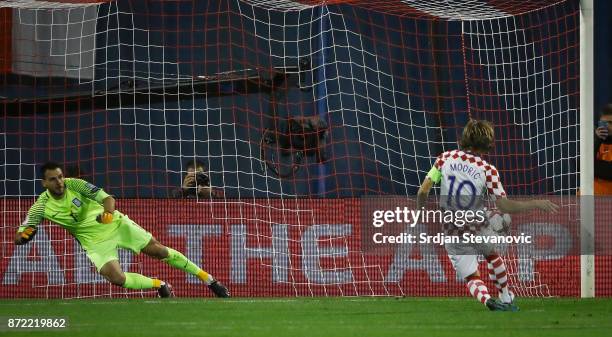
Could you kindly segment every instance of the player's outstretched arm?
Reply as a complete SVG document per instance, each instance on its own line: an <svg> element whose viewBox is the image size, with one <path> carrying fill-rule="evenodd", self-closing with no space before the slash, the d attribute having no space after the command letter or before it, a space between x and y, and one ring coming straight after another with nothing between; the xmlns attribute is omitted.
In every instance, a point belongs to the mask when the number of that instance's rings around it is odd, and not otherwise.
<svg viewBox="0 0 612 337"><path fill-rule="evenodd" d="M426 177L419 189L417 193L417 209L420 209L425 206L427 199L429 195L430 191L434 184L434 181L428 177Z"/></svg>
<svg viewBox="0 0 612 337"><path fill-rule="evenodd" d="M557 213L559 206L551 201L545 199L535 200L521 201L511 200L507 198L501 198L496 201L496 204L499 210L504 213L510 213L508 214L526 212L537 209L550 213Z"/></svg>
<svg viewBox="0 0 612 337"><path fill-rule="evenodd" d="M427 199L432 188L436 184L440 183L442 175L440 170L444 162L443 157L444 154L441 154L436 160L436 161L426 176L419 189L417 193L417 209L421 209L426 205Z"/></svg>

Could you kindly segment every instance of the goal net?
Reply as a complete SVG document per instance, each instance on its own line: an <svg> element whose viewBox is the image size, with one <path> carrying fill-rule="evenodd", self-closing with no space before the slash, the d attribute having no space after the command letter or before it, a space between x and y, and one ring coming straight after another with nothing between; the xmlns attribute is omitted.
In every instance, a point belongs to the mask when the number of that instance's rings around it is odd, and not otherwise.
<svg viewBox="0 0 612 337"><path fill-rule="evenodd" d="M496 146L486 160L497 166L508 195L553 194L562 197L576 196L578 185L579 136L578 131L579 15L577 1L354 1L147 1L12 0L0 2L0 108L3 114L0 138L2 213L2 258L0 272L3 284L2 297L51 297L152 296L151 292L132 292L110 285L97 275L77 242L55 224L44 223L32 244L16 247L12 243L15 230L41 190L38 166L50 159L64 165L66 175L84 178L118 198L118 208L164 243L181 251L226 284L235 296L464 296L464 285L455 276L442 248L423 253L400 245L383 254L364 249L360 208L366 196L413 196L439 153L456 148L460 133L468 118L489 119L496 127ZM509 277L518 296L578 295L580 263L575 256L533 257L508 248ZM205 287L198 281L149 258L120 251L124 270L159 277L175 285L178 296L205 296ZM202 166L208 188L203 193L182 187L189 161ZM558 215L575 221L577 215L568 210Z"/></svg>

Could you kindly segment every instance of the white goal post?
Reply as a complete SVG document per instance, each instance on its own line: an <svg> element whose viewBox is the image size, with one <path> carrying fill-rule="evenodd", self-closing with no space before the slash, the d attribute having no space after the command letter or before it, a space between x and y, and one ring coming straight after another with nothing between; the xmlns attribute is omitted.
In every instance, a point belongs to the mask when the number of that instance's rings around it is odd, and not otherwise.
<svg viewBox="0 0 612 337"><path fill-rule="evenodd" d="M594 245L594 166L593 138L594 112L594 100L593 93L594 71L593 67L594 61L593 47L594 41L594 7L593 0L580 0L580 131L581 135L580 144L580 217L581 229L580 233L581 241L581 298L591 298L595 296L595 268Z"/></svg>

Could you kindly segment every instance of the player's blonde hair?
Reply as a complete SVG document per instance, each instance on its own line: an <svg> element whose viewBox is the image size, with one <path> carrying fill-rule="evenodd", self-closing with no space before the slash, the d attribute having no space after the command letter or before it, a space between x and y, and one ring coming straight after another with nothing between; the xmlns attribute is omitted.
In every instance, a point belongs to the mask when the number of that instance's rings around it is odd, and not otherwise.
<svg viewBox="0 0 612 337"><path fill-rule="evenodd" d="M487 152L494 148L494 132L492 124L485 120L478 120L470 119L464 128L460 143L461 148L465 150L472 150L478 152Z"/></svg>

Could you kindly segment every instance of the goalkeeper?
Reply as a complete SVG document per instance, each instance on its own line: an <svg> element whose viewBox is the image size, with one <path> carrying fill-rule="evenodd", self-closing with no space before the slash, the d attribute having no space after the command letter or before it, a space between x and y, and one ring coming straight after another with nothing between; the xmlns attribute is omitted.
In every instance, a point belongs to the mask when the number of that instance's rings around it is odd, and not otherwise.
<svg viewBox="0 0 612 337"><path fill-rule="evenodd" d="M48 162L41 167L42 185L46 189L29 209L27 217L16 233L15 242L19 246L28 243L36 235L37 227L44 218L56 223L68 231L80 244L99 273L111 283L129 289L157 289L159 297L173 297L171 284L136 273L123 272L118 261L118 248L128 249L137 254L141 252L166 263L173 267L194 275L207 284L210 290L218 297L229 297L229 290L188 259L181 253L158 242L152 235L126 216L115 209L115 199L99 188L81 179L65 178L60 166L56 163Z"/></svg>

